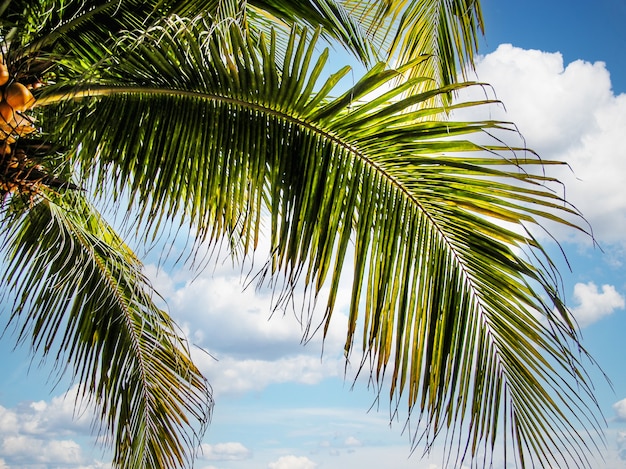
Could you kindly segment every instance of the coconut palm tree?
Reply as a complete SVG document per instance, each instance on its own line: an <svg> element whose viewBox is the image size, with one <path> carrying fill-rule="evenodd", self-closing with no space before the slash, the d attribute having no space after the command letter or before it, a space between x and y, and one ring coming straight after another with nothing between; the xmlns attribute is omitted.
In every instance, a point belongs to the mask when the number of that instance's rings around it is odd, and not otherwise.
<svg viewBox="0 0 626 469"><path fill-rule="evenodd" d="M442 432L452 467L467 459L479 466L499 448L514 447L513 460L530 466L571 461L584 468L601 430L592 390L583 366L587 357L558 289L558 272L528 227L549 220L578 227L578 213L550 188L546 167L560 162L540 160L532 152L482 137L515 130L511 124L491 121L457 122L445 117L457 109L491 102L454 103L455 92L477 84L456 81L457 74L471 64L483 22L475 0L354 1L82 0L6 1L0 7L2 51L2 161L0 165L4 301L18 340L52 361L81 385L83 399L95 405L100 430L114 450L114 465L123 469L190 466L212 409L211 389L192 360L188 346L142 272L142 263L95 207L113 203L123 215L120 227L150 244L167 224L192 229L194 244L227 242L233 253L247 255L256 249L261 228L266 224L272 251L259 276L269 282L283 278L285 300L300 281L315 297L324 285L330 286L320 334L329 326L349 250L355 254L345 356L361 354L361 363L379 384L388 383L390 400L420 421L413 444L428 449ZM337 86L350 69L329 64L329 44L337 44L363 63L365 73L350 86Z"/></svg>

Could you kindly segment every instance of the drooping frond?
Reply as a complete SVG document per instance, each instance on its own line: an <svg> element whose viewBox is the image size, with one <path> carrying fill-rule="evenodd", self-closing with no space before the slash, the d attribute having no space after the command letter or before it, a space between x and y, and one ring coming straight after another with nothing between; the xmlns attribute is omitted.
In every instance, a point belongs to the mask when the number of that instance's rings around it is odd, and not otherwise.
<svg viewBox="0 0 626 469"><path fill-rule="evenodd" d="M369 93L386 87L399 74L410 74L418 60L392 71L379 64L337 99L329 96L346 69L321 80L326 54L314 60L315 43L306 35L292 34L284 57L277 58L274 38L251 42L235 24L226 34L197 21L178 20L135 36L97 75L103 78L68 89L51 87L37 102L44 108L41 118L77 148L77 163L107 194L125 193L140 206L138 217L154 233L163 220L192 224L201 240L235 236L248 251L256 245L263 207L269 211L272 254L266 271L273 276L283 275L292 286L302 279L317 293L327 283L331 288L323 322L330 322L348 250L354 249L353 282L346 347L348 357L358 348L363 355L362 366L371 366L374 380L389 383L392 402L404 402L423 424L416 436L429 445L436 436L445 433L452 464L514 444L518 461L587 467L599 423L583 365L585 356L557 288L552 265L527 227L547 219L566 224L579 214L546 186L552 179L543 171L556 162L540 160L526 150L509 148L496 141L489 145L475 143L474 137L511 128L502 122L432 121L444 109L432 107L432 98L472 85L451 85L406 97L404 92L420 80L413 78L375 98Z"/></svg>
<svg viewBox="0 0 626 469"><path fill-rule="evenodd" d="M192 461L203 429L209 419L212 402L208 385L191 360L187 346L169 316L154 303L154 293L141 271L141 265L130 250L87 202L81 191L67 191L63 195L47 191L47 197L23 201L16 195L4 214L2 247L6 255L6 271L1 278L15 298L10 321L19 329L18 341L30 343L34 351L52 357L60 372L69 369L81 387L84 400L94 404L97 410L96 423L114 450L115 467L131 468L182 467Z"/></svg>

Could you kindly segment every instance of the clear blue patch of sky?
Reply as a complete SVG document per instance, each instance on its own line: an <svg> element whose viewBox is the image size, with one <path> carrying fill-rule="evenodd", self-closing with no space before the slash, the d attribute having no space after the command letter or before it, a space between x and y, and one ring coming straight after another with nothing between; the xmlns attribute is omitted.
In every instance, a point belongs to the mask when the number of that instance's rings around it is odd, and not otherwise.
<svg viewBox="0 0 626 469"><path fill-rule="evenodd" d="M47 398L51 395L61 395L69 388L69 379L66 375L59 383L59 375L51 367L52 359L42 364L41 354L33 355L28 342L16 345L16 335L12 333L12 327L5 331L3 323L0 330L5 332L0 339L0 386L0 405L7 407L12 407L21 402L28 401L38 401Z"/></svg>

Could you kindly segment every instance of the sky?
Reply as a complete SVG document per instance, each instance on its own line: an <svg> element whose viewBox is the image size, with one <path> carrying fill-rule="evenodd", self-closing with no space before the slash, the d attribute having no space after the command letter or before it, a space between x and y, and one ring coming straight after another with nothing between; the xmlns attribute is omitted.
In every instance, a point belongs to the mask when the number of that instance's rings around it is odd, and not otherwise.
<svg viewBox="0 0 626 469"><path fill-rule="evenodd" d="M488 110L489 116L515 121L527 144L544 158L566 160L571 169L558 174L565 184L567 197L584 215L592 227L598 247L586 236L558 229L553 232L568 257L566 263L556 243L546 238L544 242L562 272L565 299L581 327L583 343L612 382L612 388L594 371L597 399L607 421L606 444L596 469L626 469L626 275L626 147L623 143L626 115L626 4L625 0L561 1L482 1L486 27L476 71L477 78L492 85L496 97L505 105ZM166 300L173 316L193 343L207 349L213 357L195 350L196 359L212 385L216 402L212 423L204 439L197 469L298 469L358 467L362 469L387 468L439 469L441 462L437 446L430 457L421 458L419 451L412 455L402 420L390 423L387 404L373 407L375 393L359 380L352 390L352 380L345 378L341 353L346 322L345 305L341 300L323 350L319 337L304 346L297 316L278 313L270 317L271 293L244 287L239 269L222 260L199 275L179 265L158 270L155 256L146 256L147 273ZM24 348L14 349L10 335L0 339L0 469L81 468L108 468L108 454L101 451L90 434L89 412L74 415L73 398L77 390L50 380L50 369L32 360Z"/></svg>

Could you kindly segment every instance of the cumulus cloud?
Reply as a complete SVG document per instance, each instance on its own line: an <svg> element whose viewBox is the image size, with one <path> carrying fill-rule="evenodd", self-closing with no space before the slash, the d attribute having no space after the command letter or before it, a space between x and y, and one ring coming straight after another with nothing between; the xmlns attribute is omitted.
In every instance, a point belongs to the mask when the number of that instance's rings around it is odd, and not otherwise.
<svg viewBox="0 0 626 469"><path fill-rule="evenodd" d="M626 421L626 398L616 402L613 406L613 408L616 414L617 419L621 421Z"/></svg>
<svg viewBox="0 0 626 469"><path fill-rule="evenodd" d="M296 351L303 331L299 324L290 317L270 319L271 307L271 294L258 292L251 288L245 289L238 277L234 276L225 277L201 277L177 290L170 301L173 310L187 321L193 321L194 328L191 332L205 344L210 350L243 358L257 357L274 358Z"/></svg>
<svg viewBox="0 0 626 469"><path fill-rule="evenodd" d="M81 447L83 436L89 434L92 415L92 409L74 406L78 393L78 387L74 386L63 395L54 397L49 401L24 402L11 409L0 406L0 453L4 457L0 467L26 467L25 465L32 468L66 466L79 467L87 469L111 467L110 465L94 460L90 460ZM32 448L38 448L35 453Z"/></svg>
<svg viewBox="0 0 626 469"><path fill-rule="evenodd" d="M343 374L345 364L343 350L347 325L346 305L349 293L341 294L325 339L320 331L313 333L321 320L321 315L313 317L311 329L307 329L309 305L302 290L296 290L290 307L285 310L273 310L276 293L268 289L246 286L246 279L241 276L241 267L220 264L219 270L194 273L183 268L166 272L150 265L146 273L155 286L159 286L173 316L191 343L194 359L211 384L216 395L227 393L236 394L261 390L269 384L290 382L309 384L316 384L325 379ZM325 292L321 292L319 303L323 306ZM349 292L349 287L341 285L342 289Z"/></svg>
<svg viewBox="0 0 626 469"><path fill-rule="evenodd" d="M610 76L604 64L599 62L593 64L579 60L564 66L562 54L516 48L509 44L499 45L496 51L480 59L477 68L478 77L493 86L497 97L504 105L500 116L511 116L532 147L543 152L561 152L565 149L579 145L587 133L599 130L596 120L595 112L612 103L614 99L611 89Z"/></svg>
<svg viewBox="0 0 626 469"><path fill-rule="evenodd" d="M576 319L580 327L585 327L597 321L606 316L610 315L617 309L623 309L625 306L625 300L623 296L617 292L614 286L610 285L602 285L601 292L593 282L588 283L577 283L574 288L574 297L578 305L572 309L572 314Z"/></svg>
<svg viewBox="0 0 626 469"><path fill-rule="evenodd" d="M346 438L344 442L344 445L348 447L355 447L360 446L362 445L361 441L356 438L352 436L350 436Z"/></svg>
<svg viewBox="0 0 626 469"><path fill-rule="evenodd" d="M276 461L268 464L268 469L315 469L318 465L307 457L300 457L291 455L281 457Z"/></svg>
<svg viewBox="0 0 626 469"><path fill-rule="evenodd" d="M623 130L626 126L626 94L613 94L609 72L603 62L591 63L579 60L565 65L561 54L521 49L505 43L492 53L481 58L477 65L478 79L492 85L495 97L502 101L504 106L494 106L481 110L467 110L457 115L463 118L492 118L515 122L529 147L537 151L543 159L555 159L567 162L570 168L550 169L549 174L558 178L565 183L565 192L556 187L589 221L599 242L605 244L626 245L623 234L626 230L626 199L623 195L623 176L626 172L626 147L622 144ZM590 243L590 238L567 228L550 228L559 239ZM478 88L461 96L461 99L484 99L489 90ZM520 144L520 140L508 143Z"/></svg>
<svg viewBox="0 0 626 469"><path fill-rule="evenodd" d="M78 396L78 387L74 386L67 392L60 396L53 397L49 402L43 401L22 403L12 410L0 406L0 434L5 434L17 432L38 437L54 433L58 435L65 435L85 433L89 432L93 414L91 409L74 405Z"/></svg>
<svg viewBox="0 0 626 469"><path fill-rule="evenodd" d="M303 352L302 340L307 330L307 315L301 306L306 304L306 299L297 292L293 302L293 307L286 311L273 311L274 292L267 290L256 290L253 286L247 287L238 270L234 269L217 275L206 272L172 290L174 283L170 277L179 274L158 272L151 265L147 273L153 282L167 286L164 294L170 309L192 341L218 355L236 356L241 359L251 358L272 360L287 355L299 354ZM326 346L340 349L345 338L340 331L347 320L339 311L333 318L333 324L338 325L330 330L325 341ZM321 343L321 334L317 334L312 344L318 355Z"/></svg>
<svg viewBox="0 0 626 469"><path fill-rule="evenodd" d="M50 402L40 401L31 403L30 406L34 411L37 420L32 432L47 432L53 428L60 430L67 434L74 433L88 433L92 422L93 412L92 408L82 405L79 393L80 387L76 385L62 395L53 397Z"/></svg>
<svg viewBox="0 0 626 469"><path fill-rule="evenodd" d="M193 351L193 357L197 365L210 382L216 396L230 394L241 394L252 391L259 391L271 384L291 382L311 385L316 384L329 377L340 376L343 372L343 363L339 358L322 359L318 356L307 355L303 354L283 357L272 360L242 359L231 357L225 357L217 361L200 351Z"/></svg>
<svg viewBox="0 0 626 469"><path fill-rule="evenodd" d="M214 461L238 461L248 459L252 456L251 451L242 444L238 442L228 442L224 443L219 443L214 445L208 444L202 444L200 456L202 459Z"/></svg>

